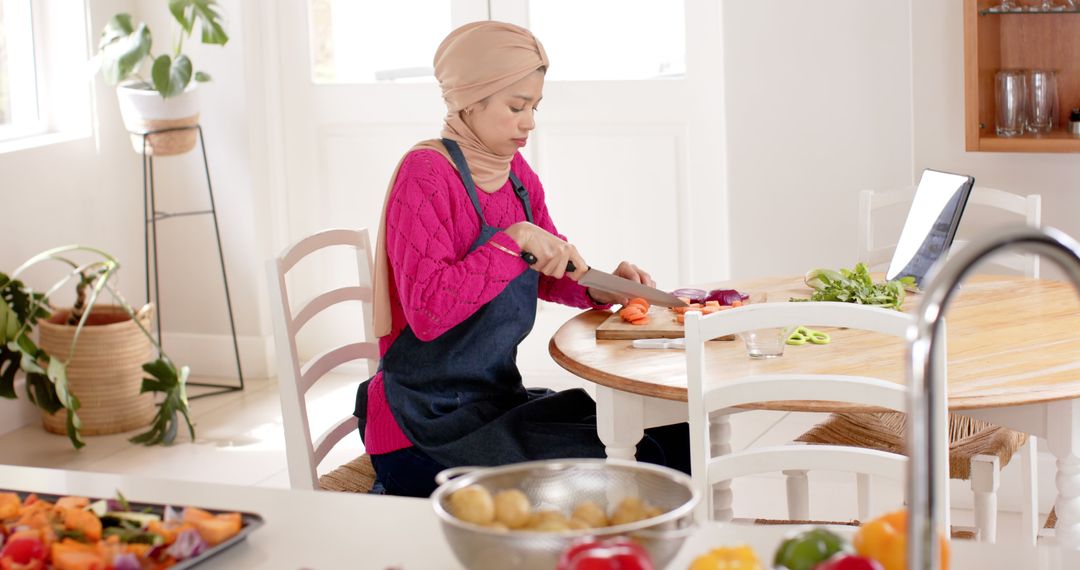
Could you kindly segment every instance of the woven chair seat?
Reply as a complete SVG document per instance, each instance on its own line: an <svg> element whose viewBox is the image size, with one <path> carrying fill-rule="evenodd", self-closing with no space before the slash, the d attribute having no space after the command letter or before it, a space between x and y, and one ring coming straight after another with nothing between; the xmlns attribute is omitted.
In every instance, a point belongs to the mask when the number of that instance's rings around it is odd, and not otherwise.
<svg viewBox="0 0 1080 570"><path fill-rule="evenodd" d="M368 493L374 484L375 474L369 455L365 454L319 477L319 485L322 490L359 493Z"/></svg>
<svg viewBox="0 0 1080 570"><path fill-rule="evenodd" d="M905 455L905 438L907 415L895 412L833 414L825 421L815 426L797 438L796 441L811 444L840 445L878 450ZM1000 461L1000 468L1004 468L1013 456L1027 441L1028 435L982 421L959 415L949 414L950 464L950 478L964 480L970 479L970 462L974 455L996 455Z"/></svg>

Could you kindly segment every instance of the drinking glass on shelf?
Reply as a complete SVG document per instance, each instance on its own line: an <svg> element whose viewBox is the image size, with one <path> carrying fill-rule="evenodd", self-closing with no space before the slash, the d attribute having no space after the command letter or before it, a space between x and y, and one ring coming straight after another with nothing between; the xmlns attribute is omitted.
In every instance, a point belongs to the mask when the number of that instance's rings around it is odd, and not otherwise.
<svg viewBox="0 0 1080 570"><path fill-rule="evenodd" d="M1026 89L1029 102L1026 131L1034 133L1043 134L1050 132L1057 123L1056 116L1058 109L1057 78L1055 71L1034 69L1029 71L1026 76Z"/></svg>
<svg viewBox="0 0 1080 570"><path fill-rule="evenodd" d="M1020 135L1025 131L1027 98L1025 74L1023 70L1013 69L1002 69L995 74L996 132L998 136L1008 137Z"/></svg>
<svg viewBox="0 0 1080 570"><path fill-rule="evenodd" d="M1003 0L998 4L990 7L989 12L1010 12L1023 10L1022 9L1015 0Z"/></svg>

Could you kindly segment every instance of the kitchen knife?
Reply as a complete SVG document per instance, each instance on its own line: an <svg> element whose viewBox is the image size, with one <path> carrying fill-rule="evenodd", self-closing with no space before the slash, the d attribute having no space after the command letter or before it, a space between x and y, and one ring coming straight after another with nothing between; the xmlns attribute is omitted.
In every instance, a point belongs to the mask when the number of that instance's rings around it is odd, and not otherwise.
<svg viewBox="0 0 1080 570"><path fill-rule="evenodd" d="M683 307L689 304L668 293L606 272L590 268L577 282L581 285L625 296L629 299L640 297L652 304L668 307ZM520 256L530 265L536 263L537 259L532 253L523 251ZM576 269L573 262L568 262L566 272L572 272Z"/></svg>

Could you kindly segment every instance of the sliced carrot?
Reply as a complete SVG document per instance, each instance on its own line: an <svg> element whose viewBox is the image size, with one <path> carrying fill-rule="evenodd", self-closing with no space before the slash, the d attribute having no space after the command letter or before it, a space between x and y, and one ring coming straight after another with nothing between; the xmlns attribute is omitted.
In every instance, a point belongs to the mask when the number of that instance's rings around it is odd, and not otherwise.
<svg viewBox="0 0 1080 570"><path fill-rule="evenodd" d="M676 316L676 321L681 324L685 324L685 315L683 314L679 314L677 315Z"/></svg>
<svg viewBox="0 0 1080 570"><path fill-rule="evenodd" d="M718 307L720 306L720 302L716 300L712 300L710 301L706 301L705 306L708 307Z"/></svg>
<svg viewBox="0 0 1080 570"><path fill-rule="evenodd" d="M622 318L628 320L632 320L636 316L642 316L646 314L645 312L635 306L633 307L627 308L620 311L619 314Z"/></svg>
<svg viewBox="0 0 1080 570"><path fill-rule="evenodd" d="M628 301L628 304L639 304L647 308L650 306L647 300L643 298L633 298Z"/></svg>
<svg viewBox="0 0 1080 570"><path fill-rule="evenodd" d="M734 308L735 307L740 307L744 305L744 303L740 300L736 300L732 302L730 306Z"/></svg>
<svg viewBox="0 0 1080 570"><path fill-rule="evenodd" d="M650 320L650 318L646 316L644 316L644 317L630 321L632 325L644 325L649 324Z"/></svg>
<svg viewBox="0 0 1080 570"><path fill-rule="evenodd" d="M707 315L716 312L720 310L719 306L707 306L703 308L702 307L701 311L703 315Z"/></svg>

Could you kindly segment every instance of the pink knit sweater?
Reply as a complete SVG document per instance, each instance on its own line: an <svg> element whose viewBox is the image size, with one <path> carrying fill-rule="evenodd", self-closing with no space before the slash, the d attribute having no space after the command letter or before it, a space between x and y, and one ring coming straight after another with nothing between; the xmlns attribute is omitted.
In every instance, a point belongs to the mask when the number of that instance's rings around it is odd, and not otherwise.
<svg viewBox="0 0 1080 570"><path fill-rule="evenodd" d="M428 341L436 338L471 316L475 311L501 293L508 283L529 269L524 260L490 245L492 241L514 252L521 252L515 241L503 232L496 233L489 243L468 252L480 233L479 220L458 173L443 156L433 150L416 150L407 155L400 168L389 199L386 221L387 252L393 273L390 288L392 320L391 333L380 339L380 354L384 355L407 324L420 340ZM389 453L412 445L398 425L387 402L382 376L380 371L369 385L365 445L368 452L374 454ZM477 190L486 221L490 226L504 228L525 219L524 211L508 180L498 191L491 193ZM528 191L535 225L559 236L549 214L540 181L520 154L515 154L510 167ZM581 308L594 307L584 288L569 278L558 279L540 276L539 297L544 300Z"/></svg>

